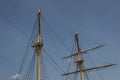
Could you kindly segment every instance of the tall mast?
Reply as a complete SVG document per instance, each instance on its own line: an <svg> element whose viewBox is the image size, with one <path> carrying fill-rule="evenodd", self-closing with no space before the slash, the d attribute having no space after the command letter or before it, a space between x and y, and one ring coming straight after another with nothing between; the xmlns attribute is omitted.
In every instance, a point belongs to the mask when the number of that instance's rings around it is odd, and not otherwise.
<svg viewBox="0 0 120 80"><path fill-rule="evenodd" d="M38 30L37 39L36 43L33 45L33 49L34 47L37 54L37 80L41 80L41 75L40 72L41 74L40 70L41 72L40 68L41 60L40 62L40 57L41 51L43 44L41 38L41 33L40 20L41 13L39 9L37 15L38 26Z"/></svg>
<svg viewBox="0 0 120 80"><path fill-rule="evenodd" d="M70 72L69 73L65 73L62 75L67 75L75 73L79 73L78 72L80 73L80 80L84 80L83 66L82 52L80 47L79 42L78 33L76 32L74 36L77 48L77 53L75 54L70 55L66 57L63 58L73 57L71 56L77 56L78 60L76 61L75 61L79 67L79 71Z"/></svg>
<svg viewBox="0 0 120 80"><path fill-rule="evenodd" d="M68 75L76 73L80 73L80 80L84 80L84 72L88 71L97 70L95 69L100 69L112 66L117 65L115 64L109 64L101 66L98 66L90 68L85 68L83 67L84 63L84 61L82 55L83 54L96 49L104 46L104 43L103 45L99 45L95 47L89 49L83 50L81 50L79 43L78 33L74 33L76 34L74 35L77 49L77 53L72 54L65 57L62 57L65 59L73 56L77 56L78 60L74 62L78 63L76 64L79 66L77 71L75 71L62 74L64 75Z"/></svg>
<svg viewBox="0 0 120 80"><path fill-rule="evenodd" d="M76 61L78 64L80 73L81 79L82 80L84 80L84 76L82 68L83 66L83 60L81 56L81 50L79 45L79 41L78 34L76 31L75 36L75 38L77 46L78 54L77 53L78 59L78 61Z"/></svg>

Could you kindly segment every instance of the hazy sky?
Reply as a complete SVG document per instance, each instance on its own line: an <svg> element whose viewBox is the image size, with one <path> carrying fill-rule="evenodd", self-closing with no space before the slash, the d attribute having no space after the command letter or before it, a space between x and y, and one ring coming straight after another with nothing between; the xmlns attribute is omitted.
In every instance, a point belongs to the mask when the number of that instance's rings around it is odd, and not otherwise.
<svg viewBox="0 0 120 80"><path fill-rule="evenodd" d="M0 0L0 80L12 80L11 78L18 70L28 42L32 29L33 26L36 19L37 10L40 8L42 13L42 15L52 27L62 40L63 40L67 47L71 48L74 33L77 31L79 34L81 45L85 48L87 48L95 46L99 44L105 43L106 45L105 47L95 51L91 56L96 59L107 62L108 63L117 63L118 65L114 68L107 69L103 76L105 80L119 80L120 78L120 65L119 67L120 61L120 57L119 59L120 53L120 46L119 48L120 42L120 11L120 1L118 0ZM62 53L66 51L62 52L63 46L64 45L60 45L59 46L60 42L56 41L58 39L54 39L56 43L48 43L50 44L54 44L58 47L56 52L51 55L55 56L63 57L61 56L66 55L69 53ZM43 34L50 34L52 35L53 33L48 32L44 29L48 28L43 26L42 29ZM49 40L53 37L48 35L46 39L44 36L44 40L51 42L53 41ZM57 51L61 51L59 52L57 54ZM22 33L22 32L26 34L22 34ZM58 46L57 43L58 42Z"/></svg>

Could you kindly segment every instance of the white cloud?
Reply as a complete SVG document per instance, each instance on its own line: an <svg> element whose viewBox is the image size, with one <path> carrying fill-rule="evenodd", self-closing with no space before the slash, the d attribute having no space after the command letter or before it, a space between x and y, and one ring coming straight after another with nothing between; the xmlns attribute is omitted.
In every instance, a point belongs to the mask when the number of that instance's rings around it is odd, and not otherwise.
<svg viewBox="0 0 120 80"><path fill-rule="evenodd" d="M15 79L20 78L22 76L20 74L16 74L14 75L10 78Z"/></svg>

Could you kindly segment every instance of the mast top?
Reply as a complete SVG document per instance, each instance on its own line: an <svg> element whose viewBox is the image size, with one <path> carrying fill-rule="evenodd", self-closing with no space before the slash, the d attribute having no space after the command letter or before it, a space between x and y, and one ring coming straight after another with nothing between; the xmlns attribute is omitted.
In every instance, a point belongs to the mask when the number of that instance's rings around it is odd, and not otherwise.
<svg viewBox="0 0 120 80"><path fill-rule="evenodd" d="M40 8L39 10L38 8L38 14L36 15L40 16L41 12Z"/></svg>
<svg viewBox="0 0 120 80"><path fill-rule="evenodd" d="M75 33L74 35L76 40L78 43L78 34L80 33L76 32Z"/></svg>
<svg viewBox="0 0 120 80"><path fill-rule="evenodd" d="M79 35L78 34L78 32L75 32L75 36Z"/></svg>
<svg viewBox="0 0 120 80"><path fill-rule="evenodd" d="M41 12L39 8L38 11L37 15L38 21L38 34L41 34L41 30L40 21Z"/></svg>
<svg viewBox="0 0 120 80"><path fill-rule="evenodd" d="M38 11L39 12L41 12L39 8Z"/></svg>

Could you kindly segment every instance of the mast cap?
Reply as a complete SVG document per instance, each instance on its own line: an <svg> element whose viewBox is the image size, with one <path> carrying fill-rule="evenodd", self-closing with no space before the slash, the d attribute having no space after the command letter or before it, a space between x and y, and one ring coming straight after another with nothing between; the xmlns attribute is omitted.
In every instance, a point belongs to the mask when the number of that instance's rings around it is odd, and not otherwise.
<svg viewBox="0 0 120 80"><path fill-rule="evenodd" d="M40 16L41 14L41 10L39 8L38 11L37 15Z"/></svg>
<svg viewBox="0 0 120 80"><path fill-rule="evenodd" d="M40 7L38 10L38 13L41 12Z"/></svg>
<svg viewBox="0 0 120 80"><path fill-rule="evenodd" d="M78 34L78 32L75 32L75 36L79 35Z"/></svg>

